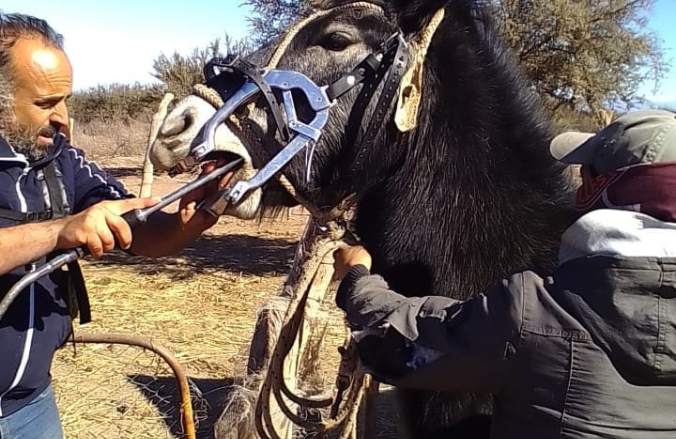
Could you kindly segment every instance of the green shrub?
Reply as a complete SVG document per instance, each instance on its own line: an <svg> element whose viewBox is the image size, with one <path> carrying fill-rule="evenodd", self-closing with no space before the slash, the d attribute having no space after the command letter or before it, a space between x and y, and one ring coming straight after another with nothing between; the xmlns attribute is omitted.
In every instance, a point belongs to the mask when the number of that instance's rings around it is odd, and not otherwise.
<svg viewBox="0 0 676 439"><path fill-rule="evenodd" d="M552 114L552 121L556 132L570 131L593 132L598 130L597 122L591 114L571 109L567 107L561 107Z"/></svg>
<svg viewBox="0 0 676 439"><path fill-rule="evenodd" d="M153 76L162 82L162 84L142 84L136 83L132 85L121 84L101 85L74 93L68 104L71 117L81 124L87 124L93 121L113 121L128 125L133 121L148 121L152 117L165 93L170 92L175 95L176 102L190 93L194 84L203 83L203 68L207 61L215 56L223 56L233 53L245 55L253 51L253 46L246 40L234 40L226 34L222 52L220 39L216 39L205 49L194 49L188 56L176 53L170 56L161 55L153 61Z"/></svg>

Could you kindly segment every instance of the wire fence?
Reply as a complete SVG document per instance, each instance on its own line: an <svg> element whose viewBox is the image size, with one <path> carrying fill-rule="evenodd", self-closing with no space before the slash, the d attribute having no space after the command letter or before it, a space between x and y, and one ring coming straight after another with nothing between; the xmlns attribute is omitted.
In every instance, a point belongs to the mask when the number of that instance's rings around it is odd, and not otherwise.
<svg viewBox="0 0 676 439"><path fill-rule="evenodd" d="M52 371L53 381L65 436L71 439L107 439L126 438L149 439L189 439L213 437L213 426L209 421L209 403L197 386L186 378L175 357L163 347L150 338L124 334L97 334L77 333L75 341L57 352L58 360Z"/></svg>

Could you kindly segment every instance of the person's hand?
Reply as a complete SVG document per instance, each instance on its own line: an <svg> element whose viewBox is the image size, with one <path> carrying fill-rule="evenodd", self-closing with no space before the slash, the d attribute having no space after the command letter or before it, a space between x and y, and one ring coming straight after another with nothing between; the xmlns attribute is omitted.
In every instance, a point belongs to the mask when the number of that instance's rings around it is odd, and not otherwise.
<svg viewBox="0 0 676 439"><path fill-rule="evenodd" d="M208 229L216 223L218 219L206 212L195 209L199 203L212 194L225 188L228 182L232 178L233 172L228 172L218 180L212 182L185 195L179 202L179 214L182 230L194 228L202 230ZM200 176L210 173L217 168L226 164L224 160L206 163L203 167Z"/></svg>
<svg viewBox="0 0 676 439"><path fill-rule="evenodd" d="M361 264L370 270L372 263L372 258L363 246L355 246L353 247L343 248L334 252L334 264L335 278L342 279L347 271L353 266Z"/></svg>
<svg viewBox="0 0 676 439"><path fill-rule="evenodd" d="M128 249L132 242L132 234L130 225L120 216L132 210L153 206L159 202L160 198L134 198L125 200L103 201L75 215L58 220L59 226L56 249L68 249L87 245L92 256L98 258L114 249L116 239L122 249Z"/></svg>

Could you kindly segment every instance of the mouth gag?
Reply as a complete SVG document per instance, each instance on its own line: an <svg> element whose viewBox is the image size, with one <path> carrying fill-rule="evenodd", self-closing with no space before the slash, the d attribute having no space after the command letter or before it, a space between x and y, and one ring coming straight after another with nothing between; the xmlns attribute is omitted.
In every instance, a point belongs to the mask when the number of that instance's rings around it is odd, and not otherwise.
<svg viewBox="0 0 676 439"><path fill-rule="evenodd" d="M396 33L383 43L377 52L369 55L349 73L330 85L319 86L302 73L290 70L264 69L238 57L228 60L213 58L205 67L204 72L208 85L219 92L224 103L203 127L200 140L192 146L189 155L172 169L172 173L180 173L199 164L217 151L214 141L216 129L238 109L245 106L260 95L266 101L267 109L271 112L276 131L286 145L250 179L237 182L232 188L224 190L220 199L221 203L238 204L253 190L259 188L269 181L302 151L306 151L305 168L305 180L309 181L314 149L329 118L330 108L336 105L338 99L367 80L373 80L376 86L383 79L384 73L391 70L402 71L408 60L408 45L400 33ZM299 120L293 93L294 91L303 95L310 109L314 111L314 118L308 124ZM283 116L274 90L282 92ZM390 80L399 83L400 74L392 74Z"/></svg>

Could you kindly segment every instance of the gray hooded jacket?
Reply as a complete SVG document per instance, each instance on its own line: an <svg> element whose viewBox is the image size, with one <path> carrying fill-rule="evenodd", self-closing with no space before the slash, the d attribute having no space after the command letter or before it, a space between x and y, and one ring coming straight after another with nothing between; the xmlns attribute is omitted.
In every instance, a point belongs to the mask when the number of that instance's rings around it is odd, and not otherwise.
<svg viewBox="0 0 676 439"><path fill-rule="evenodd" d="M434 390L491 391L495 396L493 438L610 438L637 439L676 438L676 225L658 222L642 214L614 211L590 213L564 234L560 265L546 280L529 271L515 274L465 303L442 297L407 298L392 291L380 276L370 275L364 266L352 267L341 284L337 300L353 327L364 363L380 381L403 387ZM630 231L618 234L618 227Z"/></svg>

